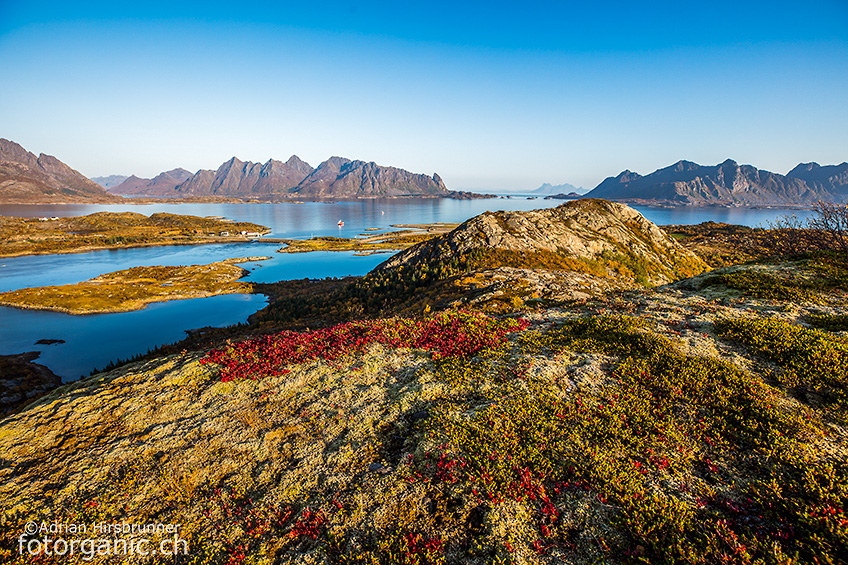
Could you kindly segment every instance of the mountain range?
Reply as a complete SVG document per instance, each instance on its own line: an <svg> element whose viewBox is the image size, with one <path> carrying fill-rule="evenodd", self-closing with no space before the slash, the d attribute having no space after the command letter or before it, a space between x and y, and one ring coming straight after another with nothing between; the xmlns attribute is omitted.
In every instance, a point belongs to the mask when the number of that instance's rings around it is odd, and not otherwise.
<svg viewBox="0 0 848 565"><path fill-rule="evenodd" d="M650 205L669 205L772 206L786 206L810 204L818 200L841 201L848 197L848 163L823 167L815 163L799 164L786 175L781 175L729 160L714 166L706 166L683 160L645 176L626 170L615 177L607 178L585 196L589 198L598 198Z"/></svg>
<svg viewBox="0 0 848 565"><path fill-rule="evenodd" d="M15 142L0 138L0 203L19 204L48 203L63 203L83 201L108 203L120 201L120 198L110 194L102 187L54 157L43 153L38 156L28 151Z"/></svg>
<svg viewBox="0 0 848 565"><path fill-rule="evenodd" d="M151 179L116 175L96 178L101 184L89 179L52 156L44 154L37 156L12 141L0 138L0 203L31 204L85 202L120 202L120 195L185 198L204 197L275 200L319 200L408 197L478 198L491 196L448 190L437 173L430 176L370 162L331 157L315 168L294 155L284 162L271 159L264 163L245 162L233 157L214 170L200 170L193 174L181 167L164 172ZM584 196L638 204L676 206L804 206L819 200L848 201L848 162L824 166L814 163L801 163L784 175L763 170L728 159L719 165L707 166L683 160L644 176L627 170L614 177L607 178ZM534 194L553 194L551 198L578 198L580 189L568 184L552 185L545 183Z"/></svg>
<svg viewBox="0 0 848 565"><path fill-rule="evenodd" d="M213 196L237 198L257 198L281 200L310 200L415 196L455 196L459 193L449 192L437 173L432 176L412 173L399 168L382 166L373 162L355 161L339 157L332 157L315 168L294 155L285 162L271 159L264 163L245 162L234 157L225 162L216 170L201 170L193 175L181 168L163 173L152 179L127 178L123 183L110 189L113 194L177 197L192 197Z"/></svg>

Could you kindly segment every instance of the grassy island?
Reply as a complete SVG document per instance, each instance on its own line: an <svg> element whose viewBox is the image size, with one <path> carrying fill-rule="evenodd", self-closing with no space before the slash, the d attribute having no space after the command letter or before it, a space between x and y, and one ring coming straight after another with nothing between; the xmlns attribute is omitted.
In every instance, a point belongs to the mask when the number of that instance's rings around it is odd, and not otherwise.
<svg viewBox="0 0 848 565"><path fill-rule="evenodd" d="M148 216L130 212L115 213L109 212L98 212L87 216L62 218L34 218L0 217L0 257L40 254L86 252L91 250L156 245L214 243L228 241L244 241L270 232L265 226L244 222L233 222L225 219L158 213Z"/></svg>
<svg viewBox="0 0 848 565"><path fill-rule="evenodd" d="M434 224L393 225L394 228L404 228L399 230L383 233L365 233L356 238L344 238L328 236L314 237L306 240L296 239L279 240L286 245L280 252L287 253L295 253L317 251L355 251L360 255L364 255L387 251L398 251L448 232L459 225L454 223L432 223Z"/></svg>
<svg viewBox="0 0 848 565"><path fill-rule="evenodd" d="M0 293L0 304L22 308L52 310L75 314L88 314L137 310L152 302L204 297L223 294L251 292L251 284L238 280L248 272L232 263L242 261L237 259L203 265L177 266L150 266L136 267L107 274L76 284L29 288ZM264 258L249 258L253 260Z"/></svg>

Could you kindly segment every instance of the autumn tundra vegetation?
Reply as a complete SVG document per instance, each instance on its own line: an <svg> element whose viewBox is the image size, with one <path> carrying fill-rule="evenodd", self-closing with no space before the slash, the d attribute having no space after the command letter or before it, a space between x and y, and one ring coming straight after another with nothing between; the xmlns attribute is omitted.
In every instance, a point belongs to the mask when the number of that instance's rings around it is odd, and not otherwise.
<svg viewBox="0 0 848 565"><path fill-rule="evenodd" d="M637 254L620 238L588 258L546 249L521 250L485 247L462 251L456 235L420 244L435 260L407 263L352 280L279 283L266 287L272 303L247 326L207 334L61 388L0 423L3 458L3 560L13 563L61 563L57 555L19 556L17 538L27 521L73 523L108 521L179 523L190 548L188 555L146 557L150 563L482 564L547 563L838 564L848 556L848 470L846 445L848 358L848 252L839 242L848 229L848 208L827 204L809 225L781 224L768 231L712 224L697 230L676 226L663 233L628 222L604 224L656 254ZM501 216L481 223L508 235L529 216ZM572 279L597 285L593 294L563 294L559 285ZM625 214L629 212L597 205L592 214Z"/></svg>

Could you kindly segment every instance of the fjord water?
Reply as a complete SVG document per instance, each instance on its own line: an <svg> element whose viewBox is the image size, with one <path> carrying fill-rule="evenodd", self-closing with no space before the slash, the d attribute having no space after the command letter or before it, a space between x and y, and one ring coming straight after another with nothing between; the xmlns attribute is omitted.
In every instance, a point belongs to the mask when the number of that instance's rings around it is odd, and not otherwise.
<svg viewBox="0 0 848 565"><path fill-rule="evenodd" d="M158 303L136 312L79 316L50 312L0 307L0 355L40 350L39 361L67 380L74 379L119 358L127 358L184 337L185 330L207 326L223 326L242 322L268 302L259 295L229 295ZM84 215L101 211L151 213L162 212L203 216L217 216L269 226L272 237L306 238L316 236L356 237L367 229L390 232L392 224L418 224L440 222L461 222L487 210L527 210L557 206L563 201L517 197L458 201L446 199L380 200L328 203L238 204L43 205L0 205L0 215L30 217ZM363 275L388 257L384 254L357 256L349 252L277 253L278 244L258 242L244 243L150 247L95 251L86 253L0 258L0 291L79 282L101 274L140 265L179 265L208 263L234 257L271 256L271 260L242 264L250 273L245 280L256 282ZM656 224L694 224L709 220L753 226L766 225L789 211L772 209L702 208L636 208ZM39 339L64 339L65 344L37 345ZM801 218L810 212L794 211Z"/></svg>

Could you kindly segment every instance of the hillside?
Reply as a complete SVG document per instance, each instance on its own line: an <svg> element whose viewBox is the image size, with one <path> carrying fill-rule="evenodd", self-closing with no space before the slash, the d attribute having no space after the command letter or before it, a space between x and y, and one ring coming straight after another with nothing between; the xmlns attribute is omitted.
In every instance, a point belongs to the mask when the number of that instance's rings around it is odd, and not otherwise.
<svg viewBox="0 0 848 565"><path fill-rule="evenodd" d="M465 310L317 326L303 332L246 330L247 334L196 350L184 342L167 355L153 356L59 388L18 413L0 420L2 538L0 556L5 563L31 563L16 541L29 521L65 524L112 522L177 524L191 563L373 564L378 563L460 564L839 563L848 552L848 468L845 315L848 256L827 255L732 267L656 288L602 294L582 300L521 305L508 316L489 316ZM41 555L39 563L62 563L60 556Z"/></svg>
<svg viewBox="0 0 848 565"><path fill-rule="evenodd" d="M377 267L376 272L450 261L475 252L492 255L495 262L499 256L516 258L513 263L532 267L559 259L565 268L572 262L574 270L650 285L661 284L702 271L705 267L695 255L684 249L654 224L626 205L599 200L583 199L552 208L522 212L509 211L489 212L470 219L449 233L424 242L399 253Z"/></svg>
<svg viewBox="0 0 848 565"><path fill-rule="evenodd" d="M312 291L295 281L256 286L256 290L276 297L267 308L251 317L251 322L256 328L271 329L282 326L302 328L319 326L337 320L397 315L413 315L446 308L472 308L478 311L500 313L515 311L533 304L584 300L610 292L642 288L683 278L708 270L707 264L680 245L633 209L621 204L581 199L552 209L523 212L488 212L470 219L446 234L438 235L398 253L361 278L323 285L320 291Z"/></svg>
<svg viewBox="0 0 848 565"><path fill-rule="evenodd" d="M808 205L818 200L839 201L848 194L848 184L840 184L845 174L844 169L813 167L807 171L800 165L786 176L758 169L749 165L740 165L729 159L715 166L704 166L688 161L681 161L645 176L627 170L614 177L609 177L585 196L591 198L602 198L640 204L671 205L771 206L789 206Z"/></svg>
<svg viewBox="0 0 848 565"><path fill-rule="evenodd" d="M110 194L102 187L71 168L53 156L42 153L38 157L26 150L18 144L5 139L0 139L0 203L13 204L65 203L78 202L98 202L102 203L119 202L120 198Z"/></svg>

